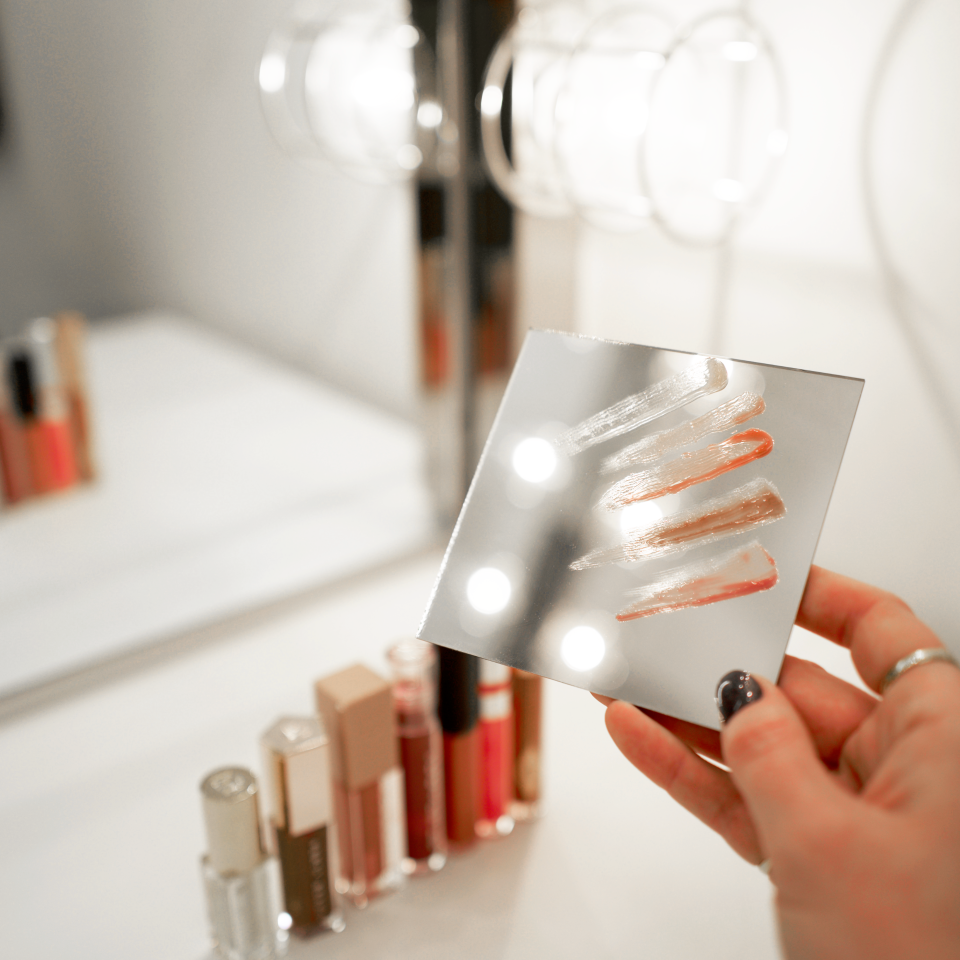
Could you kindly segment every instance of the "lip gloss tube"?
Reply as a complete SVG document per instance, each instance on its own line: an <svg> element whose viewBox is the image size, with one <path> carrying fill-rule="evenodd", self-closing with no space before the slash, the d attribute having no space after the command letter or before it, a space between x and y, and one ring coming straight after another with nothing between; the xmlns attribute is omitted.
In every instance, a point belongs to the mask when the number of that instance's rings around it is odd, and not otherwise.
<svg viewBox="0 0 960 960"><path fill-rule="evenodd" d="M514 753L513 788L514 801L511 806L511 815L519 822L535 819L540 814L541 789L542 677L515 668L513 677Z"/></svg>
<svg viewBox="0 0 960 960"><path fill-rule="evenodd" d="M84 348L87 324L84 315L75 311L63 311L54 316L56 334L54 343L57 363L67 407L67 417L73 442L78 476L82 481L92 481L96 475L96 465L94 460L92 427L84 361Z"/></svg>
<svg viewBox="0 0 960 960"><path fill-rule="evenodd" d="M0 384L0 478L2 482L4 501L9 504L14 504L31 496L34 492L24 423L16 399L16 384L12 362L13 343L2 345L2 357L3 375Z"/></svg>
<svg viewBox="0 0 960 960"><path fill-rule="evenodd" d="M317 681L315 687L317 708L331 737L334 796L340 830L340 867L336 886L358 907L365 907L369 900L399 887L405 880L402 864L406 856L403 771L400 767L391 684L366 667L358 664Z"/></svg>
<svg viewBox="0 0 960 960"><path fill-rule="evenodd" d="M282 717L266 730L261 739L267 785L268 813L280 864L286 916L281 918L296 935L306 937L325 931L341 932L345 924L334 881L337 871L337 841L330 782L330 747L327 733L316 717Z"/></svg>
<svg viewBox="0 0 960 960"><path fill-rule="evenodd" d="M439 717L443 732L446 818L447 836L451 846L462 848L476 841L475 825L478 819L479 791L479 760L478 695L479 662L476 657L439 646Z"/></svg>
<svg viewBox="0 0 960 960"><path fill-rule="evenodd" d="M408 858L405 862L405 872L415 874L442 869L447 857L443 762L443 739L437 714L436 657L433 645L417 639L407 639L396 644L386 653L393 670L393 694L401 761L404 769Z"/></svg>
<svg viewBox="0 0 960 960"><path fill-rule="evenodd" d="M480 659L478 689L481 772L480 781L480 815L476 825L477 835L484 838L507 835L513 830L514 820L509 812L513 791L514 732L512 670L509 666Z"/></svg>
<svg viewBox="0 0 960 960"><path fill-rule="evenodd" d="M271 859L265 854L261 840L257 781L247 769L235 767L214 770L202 782L200 787L208 850L201 863L208 913L215 953L227 960L273 960L283 954L287 935L279 926L276 891Z"/></svg>
<svg viewBox="0 0 960 960"><path fill-rule="evenodd" d="M28 335L23 338L23 346L11 354L11 376L15 408L23 422L34 493L41 494L72 487L79 478L65 395L60 382L54 350L55 326L52 320L41 318L31 322Z"/></svg>

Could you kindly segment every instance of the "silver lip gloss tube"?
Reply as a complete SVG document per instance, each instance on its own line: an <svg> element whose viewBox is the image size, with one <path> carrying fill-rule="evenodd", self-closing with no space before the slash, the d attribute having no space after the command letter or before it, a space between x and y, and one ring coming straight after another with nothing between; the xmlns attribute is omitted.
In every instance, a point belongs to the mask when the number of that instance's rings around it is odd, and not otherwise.
<svg viewBox="0 0 960 960"><path fill-rule="evenodd" d="M227 960L274 960L285 952L286 933L279 929L275 878L270 858L266 856L261 840L257 780L247 769L236 767L216 769L204 779L200 787L207 839L208 851L201 861L211 932L216 953Z"/></svg>

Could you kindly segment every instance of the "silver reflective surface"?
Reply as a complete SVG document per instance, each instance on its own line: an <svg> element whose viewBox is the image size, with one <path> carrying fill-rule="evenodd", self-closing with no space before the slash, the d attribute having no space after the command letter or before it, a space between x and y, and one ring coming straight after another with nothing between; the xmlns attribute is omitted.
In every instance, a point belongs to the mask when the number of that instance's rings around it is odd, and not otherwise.
<svg viewBox="0 0 960 960"><path fill-rule="evenodd" d="M426 640L501 662L717 729L714 690L722 674L741 668L773 678L777 677L863 386L862 380L724 359L728 386L632 430L570 455L557 438L589 417L688 368L698 359L691 354L534 330L527 337L450 544L418 636ZM650 463L602 474L601 462L641 438L692 419L747 391L762 395L766 411L740 426L689 445L685 450L700 449L738 430L757 427L774 437L771 454L684 490L608 512L596 504L609 485ZM723 496L759 478L770 480L783 499L787 515L775 522L665 556L573 570L569 565L592 550L617 546L636 529ZM712 558L757 539L775 561L780 581L770 590L622 622L615 615L629 604L629 594L675 568Z"/></svg>

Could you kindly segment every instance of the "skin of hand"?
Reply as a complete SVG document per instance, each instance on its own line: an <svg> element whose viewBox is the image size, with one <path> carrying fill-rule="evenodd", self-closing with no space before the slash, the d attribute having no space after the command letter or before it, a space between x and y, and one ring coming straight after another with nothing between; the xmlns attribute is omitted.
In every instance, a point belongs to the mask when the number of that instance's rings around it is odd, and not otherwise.
<svg viewBox="0 0 960 960"><path fill-rule="evenodd" d="M783 949L791 960L848 960L920 957L931 960L960 957L960 670L945 662L926 663L899 676L880 700L840 680L813 664L787 656L778 685L756 676L762 695L733 714L720 733L607 699L606 725L616 745L638 769L719 834L751 864L769 860ZM846 647L866 685L876 691L895 663L915 650L943 646L898 598L875 588L813 566L798 613L798 625Z"/></svg>

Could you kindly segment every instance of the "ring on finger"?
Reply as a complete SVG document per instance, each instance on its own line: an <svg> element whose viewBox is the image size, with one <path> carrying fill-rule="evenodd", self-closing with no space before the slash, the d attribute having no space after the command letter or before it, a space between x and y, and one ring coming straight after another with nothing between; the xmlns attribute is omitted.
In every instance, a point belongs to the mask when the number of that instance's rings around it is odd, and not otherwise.
<svg viewBox="0 0 960 960"><path fill-rule="evenodd" d="M888 672L881 683L880 692L882 696L892 683L909 670L927 663L940 661L949 663L960 669L960 665L950 652L944 648L922 648L916 650L899 660Z"/></svg>

